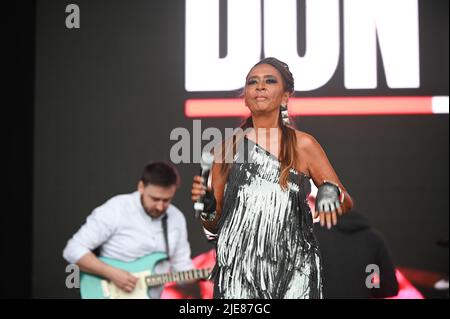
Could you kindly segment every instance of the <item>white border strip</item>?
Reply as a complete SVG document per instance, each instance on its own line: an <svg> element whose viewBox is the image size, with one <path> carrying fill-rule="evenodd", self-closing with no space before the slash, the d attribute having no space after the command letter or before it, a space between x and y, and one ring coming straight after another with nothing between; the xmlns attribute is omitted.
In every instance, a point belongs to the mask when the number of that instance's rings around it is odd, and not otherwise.
<svg viewBox="0 0 450 319"><path fill-rule="evenodd" d="M435 114L449 114L449 96L433 96L432 99L432 112Z"/></svg>

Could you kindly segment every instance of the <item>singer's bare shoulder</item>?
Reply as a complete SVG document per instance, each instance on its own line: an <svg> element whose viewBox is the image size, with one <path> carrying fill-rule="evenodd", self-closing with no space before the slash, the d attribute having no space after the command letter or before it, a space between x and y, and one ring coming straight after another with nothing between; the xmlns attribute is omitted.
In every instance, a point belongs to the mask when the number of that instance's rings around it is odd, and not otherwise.
<svg viewBox="0 0 450 319"><path fill-rule="evenodd" d="M311 135L305 132L297 130L295 130L297 141L297 146L299 151L302 152L306 152L312 148L316 148L316 147L320 146L316 139Z"/></svg>
<svg viewBox="0 0 450 319"><path fill-rule="evenodd" d="M299 161L296 165L296 169L304 173L309 176L311 175L310 168L310 162L316 160L318 155L319 155L323 152L321 146L313 136L303 131L295 130L297 142L298 160Z"/></svg>

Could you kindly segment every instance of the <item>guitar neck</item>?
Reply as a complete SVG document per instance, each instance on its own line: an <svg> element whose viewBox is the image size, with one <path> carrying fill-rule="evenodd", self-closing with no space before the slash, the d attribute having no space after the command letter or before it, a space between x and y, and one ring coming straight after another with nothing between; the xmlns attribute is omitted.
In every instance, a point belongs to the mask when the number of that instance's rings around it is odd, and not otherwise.
<svg viewBox="0 0 450 319"><path fill-rule="evenodd" d="M209 269L193 269L191 270L178 272L162 274L152 275L146 277L145 280L148 287L159 286L171 282L175 282L180 283L200 279L206 279L209 275Z"/></svg>

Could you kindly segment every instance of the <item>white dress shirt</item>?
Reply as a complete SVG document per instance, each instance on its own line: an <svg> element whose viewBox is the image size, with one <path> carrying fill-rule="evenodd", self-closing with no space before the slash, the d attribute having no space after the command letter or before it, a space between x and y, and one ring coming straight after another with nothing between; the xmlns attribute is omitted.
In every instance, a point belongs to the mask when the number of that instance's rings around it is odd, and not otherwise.
<svg viewBox="0 0 450 319"><path fill-rule="evenodd" d="M162 225L162 216L158 218L152 218L145 212L141 204L140 193L137 191L130 194L118 195L110 199L105 203L95 209L87 218L86 222L73 236L68 242L63 252L64 258L70 263L75 263L86 254L100 246L100 256L117 259L125 262L129 262L154 252L162 251L167 252ZM167 223L170 259L170 264L164 261L158 268L158 272L175 271L180 271L193 269L190 247L187 236L186 220L182 212L171 203L166 211L167 217Z"/></svg>

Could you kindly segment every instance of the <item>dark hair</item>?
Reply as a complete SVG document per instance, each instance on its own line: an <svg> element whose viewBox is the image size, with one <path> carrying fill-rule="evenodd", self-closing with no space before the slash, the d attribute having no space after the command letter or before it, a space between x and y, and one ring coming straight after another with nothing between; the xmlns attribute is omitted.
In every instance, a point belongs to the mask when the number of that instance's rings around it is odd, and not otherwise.
<svg viewBox="0 0 450 319"><path fill-rule="evenodd" d="M171 164L167 162L161 161L155 161L149 163L145 166L140 179L146 187L148 184L164 187L166 187L174 185L178 187L180 183L180 179L179 174L176 168Z"/></svg>
<svg viewBox="0 0 450 319"><path fill-rule="evenodd" d="M283 189L287 188L289 173L290 169L294 167L298 159L297 146L297 141L295 129L283 124L281 113L281 107L280 110L280 114L278 124L281 129L282 133L281 145L279 153L280 169L280 185ZM287 64L273 57L269 57L261 60L252 67L252 69L257 66L263 64L267 64L272 66L278 70L282 77L284 91L287 92L292 96L294 93L294 79L292 73L291 73ZM232 151L234 155L236 148L237 140L233 138L232 147L227 148L224 141L222 145L222 156L227 156L228 151ZM243 130L253 126L252 118L250 115L240 127ZM230 165L224 162L221 167L221 173L228 177Z"/></svg>

